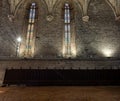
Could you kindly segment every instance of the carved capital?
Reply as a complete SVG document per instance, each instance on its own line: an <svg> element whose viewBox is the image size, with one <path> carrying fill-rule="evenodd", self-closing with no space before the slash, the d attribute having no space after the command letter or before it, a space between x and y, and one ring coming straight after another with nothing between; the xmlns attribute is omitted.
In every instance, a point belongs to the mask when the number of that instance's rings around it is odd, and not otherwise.
<svg viewBox="0 0 120 101"><path fill-rule="evenodd" d="M15 17L11 14L12 15L8 15L8 18L10 22L13 22L14 18Z"/></svg>
<svg viewBox="0 0 120 101"><path fill-rule="evenodd" d="M83 16L82 19L84 22L88 22L89 20L89 16Z"/></svg>
<svg viewBox="0 0 120 101"><path fill-rule="evenodd" d="M46 20L50 22L54 19L53 15L47 15Z"/></svg>

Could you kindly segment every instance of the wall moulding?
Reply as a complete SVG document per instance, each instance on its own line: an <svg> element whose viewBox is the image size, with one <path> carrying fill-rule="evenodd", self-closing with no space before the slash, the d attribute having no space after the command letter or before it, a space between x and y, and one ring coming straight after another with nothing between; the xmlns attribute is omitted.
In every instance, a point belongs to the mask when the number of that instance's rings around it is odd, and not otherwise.
<svg viewBox="0 0 120 101"><path fill-rule="evenodd" d="M10 6L10 15L9 13L8 17L11 22L15 17L19 8L22 3L26 2L26 0L8 0L8 2ZM46 19L46 20L51 21L52 21L54 17L53 18L53 13L56 7L61 1L62 0L45 0L41 1L44 2L47 8L48 12ZM105 0L109 6L110 6L113 11L115 16L115 20L120 20L120 0ZM91 0L74 0L75 3L76 1L76 5L77 3L80 8L82 13L83 18L84 16L88 16L88 11L89 5Z"/></svg>
<svg viewBox="0 0 120 101"><path fill-rule="evenodd" d="M76 2L80 8L82 13L82 17L83 15L82 19L84 22L88 22L89 21L88 10L89 4L91 0L76 0Z"/></svg>
<svg viewBox="0 0 120 101"><path fill-rule="evenodd" d="M115 20L120 20L120 0L105 0L109 5L113 11L115 16Z"/></svg>

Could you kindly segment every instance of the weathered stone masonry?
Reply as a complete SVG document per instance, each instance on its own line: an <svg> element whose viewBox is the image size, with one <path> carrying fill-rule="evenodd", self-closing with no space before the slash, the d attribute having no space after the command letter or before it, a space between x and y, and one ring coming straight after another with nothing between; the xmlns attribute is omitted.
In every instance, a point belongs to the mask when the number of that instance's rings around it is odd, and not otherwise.
<svg viewBox="0 0 120 101"><path fill-rule="evenodd" d="M10 2L7 1L9 0L2 0L2 12L0 15L0 19L1 23L0 24L0 56L1 58L6 57L16 57L16 47L17 43L16 38L19 36L23 37L22 38L22 43L20 43L24 46L26 38L25 39L26 34L24 30L26 26L24 23L26 19L26 13L27 5L32 2L36 2L38 6L38 16L35 36L35 50L34 57L39 58L55 58L62 57L63 40L64 28L64 21L62 15L62 8L65 1L66 0L51 0L52 3L50 5L49 0L44 1L40 0L33 0L22 1L20 6L19 7L15 6L18 10L14 10L14 8L10 9ZM116 57L119 58L120 56L120 25L119 20L114 20L119 17L119 4L118 6L114 5L111 7L115 7L114 12L113 10L108 3L104 0L91 0L89 3L87 11L86 10L84 0L67 0L67 2L69 2L73 4L74 14L74 18L72 21L74 24L74 26L72 33L75 33L75 40L77 53L76 58L96 58L105 57L104 52L107 51L111 51L112 57ZM88 22L84 22L84 20L83 19L87 20L87 16L89 17ZM79 3L84 4L80 7ZM115 11L116 9L116 13L115 15Z"/></svg>

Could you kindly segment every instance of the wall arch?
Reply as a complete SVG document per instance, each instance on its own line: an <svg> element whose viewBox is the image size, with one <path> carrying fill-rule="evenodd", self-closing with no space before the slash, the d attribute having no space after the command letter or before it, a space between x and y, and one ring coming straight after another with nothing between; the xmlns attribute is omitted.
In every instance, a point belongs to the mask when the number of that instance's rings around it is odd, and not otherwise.
<svg viewBox="0 0 120 101"><path fill-rule="evenodd" d="M114 14L116 20L119 20L120 19L120 15L118 13L117 15L116 9L113 5L109 0L105 0L106 2L112 10Z"/></svg>
<svg viewBox="0 0 120 101"><path fill-rule="evenodd" d="M83 16L83 11L82 4L77 0L75 0L75 4L79 6L77 7L79 7L80 11L82 14Z"/></svg>
<svg viewBox="0 0 120 101"><path fill-rule="evenodd" d="M30 1L32 0L21 0L17 5L13 15L15 18L19 9L22 4L24 5L28 5L26 4L29 3L36 2L38 4L38 8L41 2L44 6L45 4L42 0L40 1L36 0Z"/></svg>
<svg viewBox="0 0 120 101"><path fill-rule="evenodd" d="M76 0L76 2L78 5L81 11L82 15L82 19L84 22L88 22L89 21L88 10L89 5L90 1L91 0Z"/></svg>

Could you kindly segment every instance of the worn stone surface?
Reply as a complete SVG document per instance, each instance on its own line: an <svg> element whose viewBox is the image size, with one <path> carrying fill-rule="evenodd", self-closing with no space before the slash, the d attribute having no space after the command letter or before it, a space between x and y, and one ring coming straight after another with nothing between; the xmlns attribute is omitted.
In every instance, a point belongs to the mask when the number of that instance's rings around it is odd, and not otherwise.
<svg viewBox="0 0 120 101"><path fill-rule="evenodd" d="M42 60L38 59L32 59L34 60L25 59L19 60L19 59L17 60L11 59L9 60L1 60L0 63L0 70L11 69L31 69L29 68L34 69L49 69L47 68L52 69L77 69L75 70L82 69L120 69L120 65L119 67L120 61L118 60L105 60L107 59L103 60L85 60L81 59L83 60L66 59L40 59Z"/></svg>
<svg viewBox="0 0 120 101"><path fill-rule="evenodd" d="M120 52L119 49L120 47L118 43L120 42L120 29L119 31L120 24L114 20L114 15L111 8L104 2L106 1L100 0L93 0L90 4L90 5L89 9L88 14L90 17L90 19L88 23L83 23L79 17L80 15L80 13L76 13L78 14L76 17L76 22L77 40L76 38L77 44L77 50L79 55L85 57L83 56L88 56L92 55L96 57L101 56L103 56L102 51L105 48L107 48L114 51L115 49L115 53L114 56L119 57L119 55L118 53Z"/></svg>
<svg viewBox="0 0 120 101"><path fill-rule="evenodd" d="M76 37L77 58L88 58L92 57L93 58L104 57L103 53L104 49L104 48L113 51L113 56L116 57L120 57L120 23L119 21L115 21L115 17L114 13L109 5L103 0L91 0L88 10L89 21L87 22L83 22L82 19L82 11L81 11L79 6L76 2L72 1L74 12L74 19L71 21L76 24L73 33L75 33ZM62 15L62 9L64 1L65 0L62 0L53 8L52 15L54 17L52 21L47 21L46 18L49 14L50 13L47 9L45 2L39 0L35 0L38 6L38 17L36 25L35 44L35 52L34 56L40 58L44 57L49 58L56 58L60 56L62 56L63 40L64 28L64 24ZM27 9L26 8L28 4L32 2L31 0L26 1L21 4L18 8L16 15L17 16L13 16L12 23L8 17L11 16L10 7L10 6L7 0L2 0L2 9L2 13L0 13L0 58L11 57L15 57L16 53L16 48L17 44L16 39L18 36L22 36L23 40L22 41L22 45L25 45L25 40L26 35L25 30L27 28L27 24L25 24L26 20L27 20L25 16L26 16Z"/></svg>

